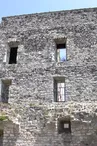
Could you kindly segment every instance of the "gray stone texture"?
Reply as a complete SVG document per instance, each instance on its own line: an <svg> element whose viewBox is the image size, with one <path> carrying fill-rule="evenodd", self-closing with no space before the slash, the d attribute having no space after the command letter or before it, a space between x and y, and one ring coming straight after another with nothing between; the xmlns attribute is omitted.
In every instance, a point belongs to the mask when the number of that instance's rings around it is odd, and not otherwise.
<svg viewBox="0 0 97 146"><path fill-rule="evenodd" d="M64 11L35 14L7 17L2 18L2 21L0 25L0 76L1 80L13 80L9 88L9 94L8 107L10 103L11 107L6 109L6 111L4 106L0 111L4 110L9 117L9 122L3 123L4 134L3 145L6 146L97 146L97 79L97 8L93 8L89 9L85 9ZM66 87L66 102L54 102L54 77L65 77ZM56 62L56 41L54 40L61 39L66 39L67 61L63 62ZM66 133L58 134L58 118L71 119L71 133ZM8 64L9 54L10 47L16 47L18 44L17 64Z"/></svg>

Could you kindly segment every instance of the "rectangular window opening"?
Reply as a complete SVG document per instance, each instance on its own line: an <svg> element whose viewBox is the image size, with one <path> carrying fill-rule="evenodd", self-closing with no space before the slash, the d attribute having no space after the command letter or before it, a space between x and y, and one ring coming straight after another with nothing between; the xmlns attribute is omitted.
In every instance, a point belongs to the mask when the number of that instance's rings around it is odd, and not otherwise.
<svg viewBox="0 0 97 146"><path fill-rule="evenodd" d="M64 133L71 133L71 123L69 119L69 121L65 120L59 120L58 128L58 132L59 134Z"/></svg>
<svg viewBox="0 0 97 146"><path fill-rule="evenodd" d="M11 47L10 49L9 60L9 64L16 64L17 62L17 51L18 47Z"/></svg>
<svg viewBox="0 0 97 146"><path fill-rule="evenodd" d="M11 84L11 80L2 80L1 85L1 102L6 103L8 103L9 95L9 87Z"/></svg>
<svg viewBox="0 0 97 146"><path fill-rule="evenodd" d="M65 78L57 78L59 79L54 79L54 97L56 102L61 102L64 101L62 102L66 101L66 91Z"/></svg>
<svg viewBox="0 0 97 146"><path fill-rule="evenodd" d="M62 62L66 61L66 43L62 43L64 44L57 44L57 60L58 62Z"/></svg>

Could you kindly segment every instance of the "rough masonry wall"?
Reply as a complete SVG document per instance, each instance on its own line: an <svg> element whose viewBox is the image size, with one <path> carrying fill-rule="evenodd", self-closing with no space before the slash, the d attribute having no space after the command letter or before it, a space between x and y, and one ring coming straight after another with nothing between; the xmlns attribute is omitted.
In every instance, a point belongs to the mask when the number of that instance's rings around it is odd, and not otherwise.
<svg viewBox="0 0 97 146"><path fill-rule="evenodd" d="M97 35L96 32L97 28L96 21L96 9L85 10L65 11L61 12L37 14L12 17L4 18L2 23L4 31L3 36L5 33L6 39L4 42L4 48L2 52L2 47L1 45L2 57L1 64L4 58L4 54L6 54L8 47L8 41L11 41L11 39L15 39L19 42L18 57L18 61L16 65L9 65L3 62L4 68L4 72L7 72L4 76L8 77L13 78L13 89L11 90L12 94L10 100L14 95L14 100L17 100L17 96L22 98L27 96L27 98L34 99L40 98L40 100L53 101L53 76L59 76L57 75L65 76L66 80L67 90L67 100L75 100L79 101L86 100L96 100L97 89L96 88L96 64L97 60L96 53L97 55L96 42ZM56 63L55 56L56 49L56 45L54 39L57 38L62 38L67 37L67 61L63 63ZM19 86L16 88L14 87Z"/></svg>
<svg viewBox="0 0 97 146"><path fill-rule="evenodd" d="M75 102L75 108L78 112L82 111L82 106L76 106L79 102L87 104L89 102L91 107L94 102L97 101L97 56L97 9L90 9L76 10L46 13L26 15L9 17L3 18L0 28L0 79L12 79L12 85L10 86L9 99L9 103L16 109L20 135L15 143L16 146L52 146L64 145L67 146L85 146L87 143L88 135L95 134L95 130L92 129L97 127L93 126L91 121L89 125L88 124L91 118L90 113L85 112L87 117L89 117L85 124L83 123L84 119L82 121L79 117L79 122L76 120L73 122L76 116L76 111L72 120L72 115L68 112L67 116L65 112L64 106L68 105L69 110L73 110L70 105ZM53 84L53 78L57 76L65 76L66 86L66 103L54 103ZM67 52L67 62L56 62L56 46L55 39L61 39L66 38ZM66 117L68 116L71 120L71 125L72 131L70 135L63 134L58 134L57 125L57 121L60 116ZM8 64L8 55L10 44L18 44L18 57L17 64ZM50 121L51 125L47 125L49 118L46 118L44 106L48 106L48 108L54 108L55 112L51 112L52 121ZM55 116L58 112L57 108L64 110L59 110L59 116ZM92 145L95 146L96 142ZM50 130L50 126L53 127ZM93 116L95 112L95 108Z"/></svg>

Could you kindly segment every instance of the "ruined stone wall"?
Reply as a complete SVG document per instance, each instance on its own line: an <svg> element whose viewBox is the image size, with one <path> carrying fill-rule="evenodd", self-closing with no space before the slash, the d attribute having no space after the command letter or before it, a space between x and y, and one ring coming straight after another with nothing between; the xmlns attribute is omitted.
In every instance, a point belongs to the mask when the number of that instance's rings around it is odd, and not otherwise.
<svg viewBox="0 0 97 146"><path fill-rule="evenodd" d="M1 80L11 79L12 83L9 89L9 102L15 110L17 116L16 116L19 126L19 136L16 141L14 145L19 146L38 146L36 145L43 146L85 146L86 144L96 146L95 139L92 139L93 142L91 144L86 142L91 138L96 137L96 106L97 105L93 106L95 102L96 105L97 97L97 32L97 8L92 9L88 9L65 11L26 15L9 17L3 18L0 27L0 76ZM66 103L58 103L54 102L54 95L53 91L54 87L53 78L57 76L65 77L66 87ZM63 62L56 62L56 46L55 39L60 39L66 38L67 61ZM66 118L69 117L71 121L71 133L67 134L58 134L58 127L57 122L60 117ZM18 44L18 55L17 64L8 64L8 51L11 45L15 45ZM74 114L72 114L72 104L74 104ZM92 107L90 112L87 110ZM82 107L84 102L84 108ZM89 105L87 108L87 103ZM81 112L83 114L80 116ZM68 109L68 112L65 111Z"/></svg>

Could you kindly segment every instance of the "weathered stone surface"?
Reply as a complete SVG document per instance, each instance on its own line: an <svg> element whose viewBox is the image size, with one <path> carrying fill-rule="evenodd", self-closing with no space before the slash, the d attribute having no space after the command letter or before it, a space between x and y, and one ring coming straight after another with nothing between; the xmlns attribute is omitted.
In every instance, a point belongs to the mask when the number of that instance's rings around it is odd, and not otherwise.
<svg viewBox="0 0 97 146"><path fill-rule="evenodd" d="M97 78L97 8L93 8L89 9L85 9L54 12L16 16L2 18L2 21L0 25L0 80L9 79L13 81L9 89L9 104L0 105L0 116L4 115L8 116L9 121L2 121L0 128L4 130L4 134L3 145L6 146L74 146L97 146ZM57 76L65 77L66 87L66 102L54 102L54 95L53 91L54 87L53 78ZM63 62L56 62L56 46L55 39L59 39L62 38L66 38L67 52L67 61ZM71 133L66 133L58 134L58 120L61 118L70 118L71 122ZM8 52L10 46L15 46L18 45L17 64L8 64Z"/></svg>

